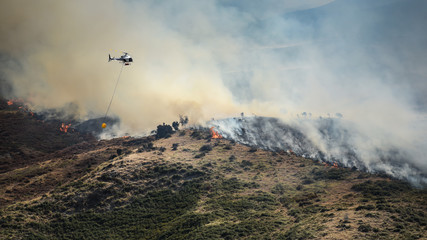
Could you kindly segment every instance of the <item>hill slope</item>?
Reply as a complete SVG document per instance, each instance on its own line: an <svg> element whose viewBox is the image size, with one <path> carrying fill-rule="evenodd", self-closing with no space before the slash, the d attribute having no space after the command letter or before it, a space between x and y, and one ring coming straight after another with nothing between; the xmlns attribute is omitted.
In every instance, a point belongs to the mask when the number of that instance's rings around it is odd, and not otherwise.
<svg viewBox="0 0 427 240"><path fill-rule="evenodd" d="M0 174L2 204L0 212L0 239L223 239L426 239L427 209L427 191L410 188L408 184L382 176L328 166L284 152L273 152L252 148L224 139L211 139L208 130L183 130L175 133L169 138L156 139L152 137L140 138L122 138L100 141L91 140L79 142L54 152L41 152L39 161L29 161ZM42 139L46 138L44 131L36 134ZM23 146L17 137L16 147ZM65 138L67 134L57 133Z"/></svg>

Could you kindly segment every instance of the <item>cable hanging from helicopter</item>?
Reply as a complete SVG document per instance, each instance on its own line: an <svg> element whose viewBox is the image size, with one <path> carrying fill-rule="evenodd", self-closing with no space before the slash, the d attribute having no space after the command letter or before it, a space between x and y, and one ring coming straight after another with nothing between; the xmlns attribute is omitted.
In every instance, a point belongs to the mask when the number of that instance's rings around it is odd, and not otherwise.
<svg viewBox="0 0 427 240"><path fill-rule="evenodd" d="M106 118L112 103L117 87L120 80L121 75L123 68L124 65L128 66L133 60L131 56L128 53L124 52L123 51L124 55L123 55L119 58L111 57L110 53L109 56L108 60L109 62L113 60L119 61L122 64L119 75L116 82L113 93L111 97L110 101L103 119L103 122L101 126L102 128L106 128L107 124L105 122Z"/></svg>

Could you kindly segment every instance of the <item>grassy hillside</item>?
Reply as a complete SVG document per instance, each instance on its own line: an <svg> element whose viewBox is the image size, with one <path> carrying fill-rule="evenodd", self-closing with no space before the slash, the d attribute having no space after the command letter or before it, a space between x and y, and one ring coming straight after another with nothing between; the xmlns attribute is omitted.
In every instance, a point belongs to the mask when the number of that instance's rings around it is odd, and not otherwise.
<svg viewBox="0 0 427 240"><path fill-rule="evenodd" d="M16 197L2 206L0 214L0 239L238 239L426 239L427 209L427 191L414 189L406 183L381 176L328 166L283 152L271 152L240 145L224 139L211 139L208 130L186 130L177 132L167 139L143 138L123 138L91 143L83 143L64 149L47 161L0 174L2 187L0 198ZM30 185L46 188L33 194L21 193L22 199L15 192L17 188ZM53 186L48 180L60 176ZM28 174L34 171L38 174Z"/></svg>

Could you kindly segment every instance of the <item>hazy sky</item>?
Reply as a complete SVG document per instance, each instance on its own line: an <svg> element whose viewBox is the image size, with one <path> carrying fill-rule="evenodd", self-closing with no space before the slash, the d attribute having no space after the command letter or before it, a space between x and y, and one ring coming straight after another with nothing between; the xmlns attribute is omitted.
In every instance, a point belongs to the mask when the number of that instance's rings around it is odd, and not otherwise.
<svg viewBox="0 0 427 240"><path fill-rule="evenodd" d="M355 133L363 139L357 147L369 157L373 147L400 148L411 154L411 163L427 172L427 123L427 67L427 2L423 0L282 0L252 1L244 0L170 1L105 0L101 1L29 0L0 0L0 69L3 77L13 88L13 92L2 89L4 96L25 98L37 109L63 107L70 103L77 104L80 118L103 116L109 101L120 69L120 63L107 61L107 54L119 56L123 50L131 53L135 62L124 69L110 113L121 118L123 128L135 133L153 129L158 123L177 121L179 114L188 115L193 122L201 122L213 118L236 116L240 113L275 116L290 122L303 112L311 113L313 118L340 113ZM316 133L310 133L311 138L316 142Z"/></svg>
<svg viewBox="0 0 427 240"><path fill-rule="evenodd" d="M156 115L158 109L151 109L154 102L161 108L174 109L173 114L193 114L197 117L209 118L222 113L214 105L220 104L225 114L251 109L261 115L266 108L286 114L307 111L322 115L332 112L343 112L366 101L379 105L397 103L424 113L427 105L425 71L427 35L425 28L427 2L420 0L416 1L383 0L373 1L361 0L321 1L317 0L221 1L89 1L19 1L2 1L0 50L3 56L2 66L8 80L14 84L15 95L30 96L36 105L49 107L77 101L83 113L101 113L119 71L120 65L104 61L108 52L118 56L122 50L132 53L136 62L125 69L118 97L112 111L122 117L136 111L145 115ZM206 107L213 107L217 112L201 110ZM156 124L152 121L144 124L142 128ZM225 104L233 110L225 112ZM352 108L351 113L362 114ZM174 116L167 114L168 121Z"/></svg>

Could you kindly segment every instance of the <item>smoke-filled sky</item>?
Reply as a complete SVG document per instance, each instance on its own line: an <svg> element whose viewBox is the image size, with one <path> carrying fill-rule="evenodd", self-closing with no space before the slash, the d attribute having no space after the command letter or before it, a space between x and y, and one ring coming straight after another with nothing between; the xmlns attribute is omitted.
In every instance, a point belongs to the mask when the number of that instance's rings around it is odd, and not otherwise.
<svg viewBox="0 0 427 240"><path fill-rule="evenodd" d="M134 63L124 68L110 114L120 117L123 128L136 132L152 129L159 123L176 121L179 115L188 115L193 122L201 122L213 118L235 116L242 113L279 117L289 122L303 112L311 113L312 118L342 115L351 130L361 137L358 146L368 156L371 148L401 148L411 156L410 163L427 173L427 58L427 2L423 0L272 0L265 1L235 0L168 0L164 1L110 0L95 1L37 0L0 0L0 64L1 76L13 89L2 87L3 96L25 98L37 109L63 107L70 103L77 104L80 119L104 115L121 67L119 63L106 61L109 53L117 57L124 51L129 52L134 59ZM308 134L316 142L316 134L307 129Z"/></svg>

